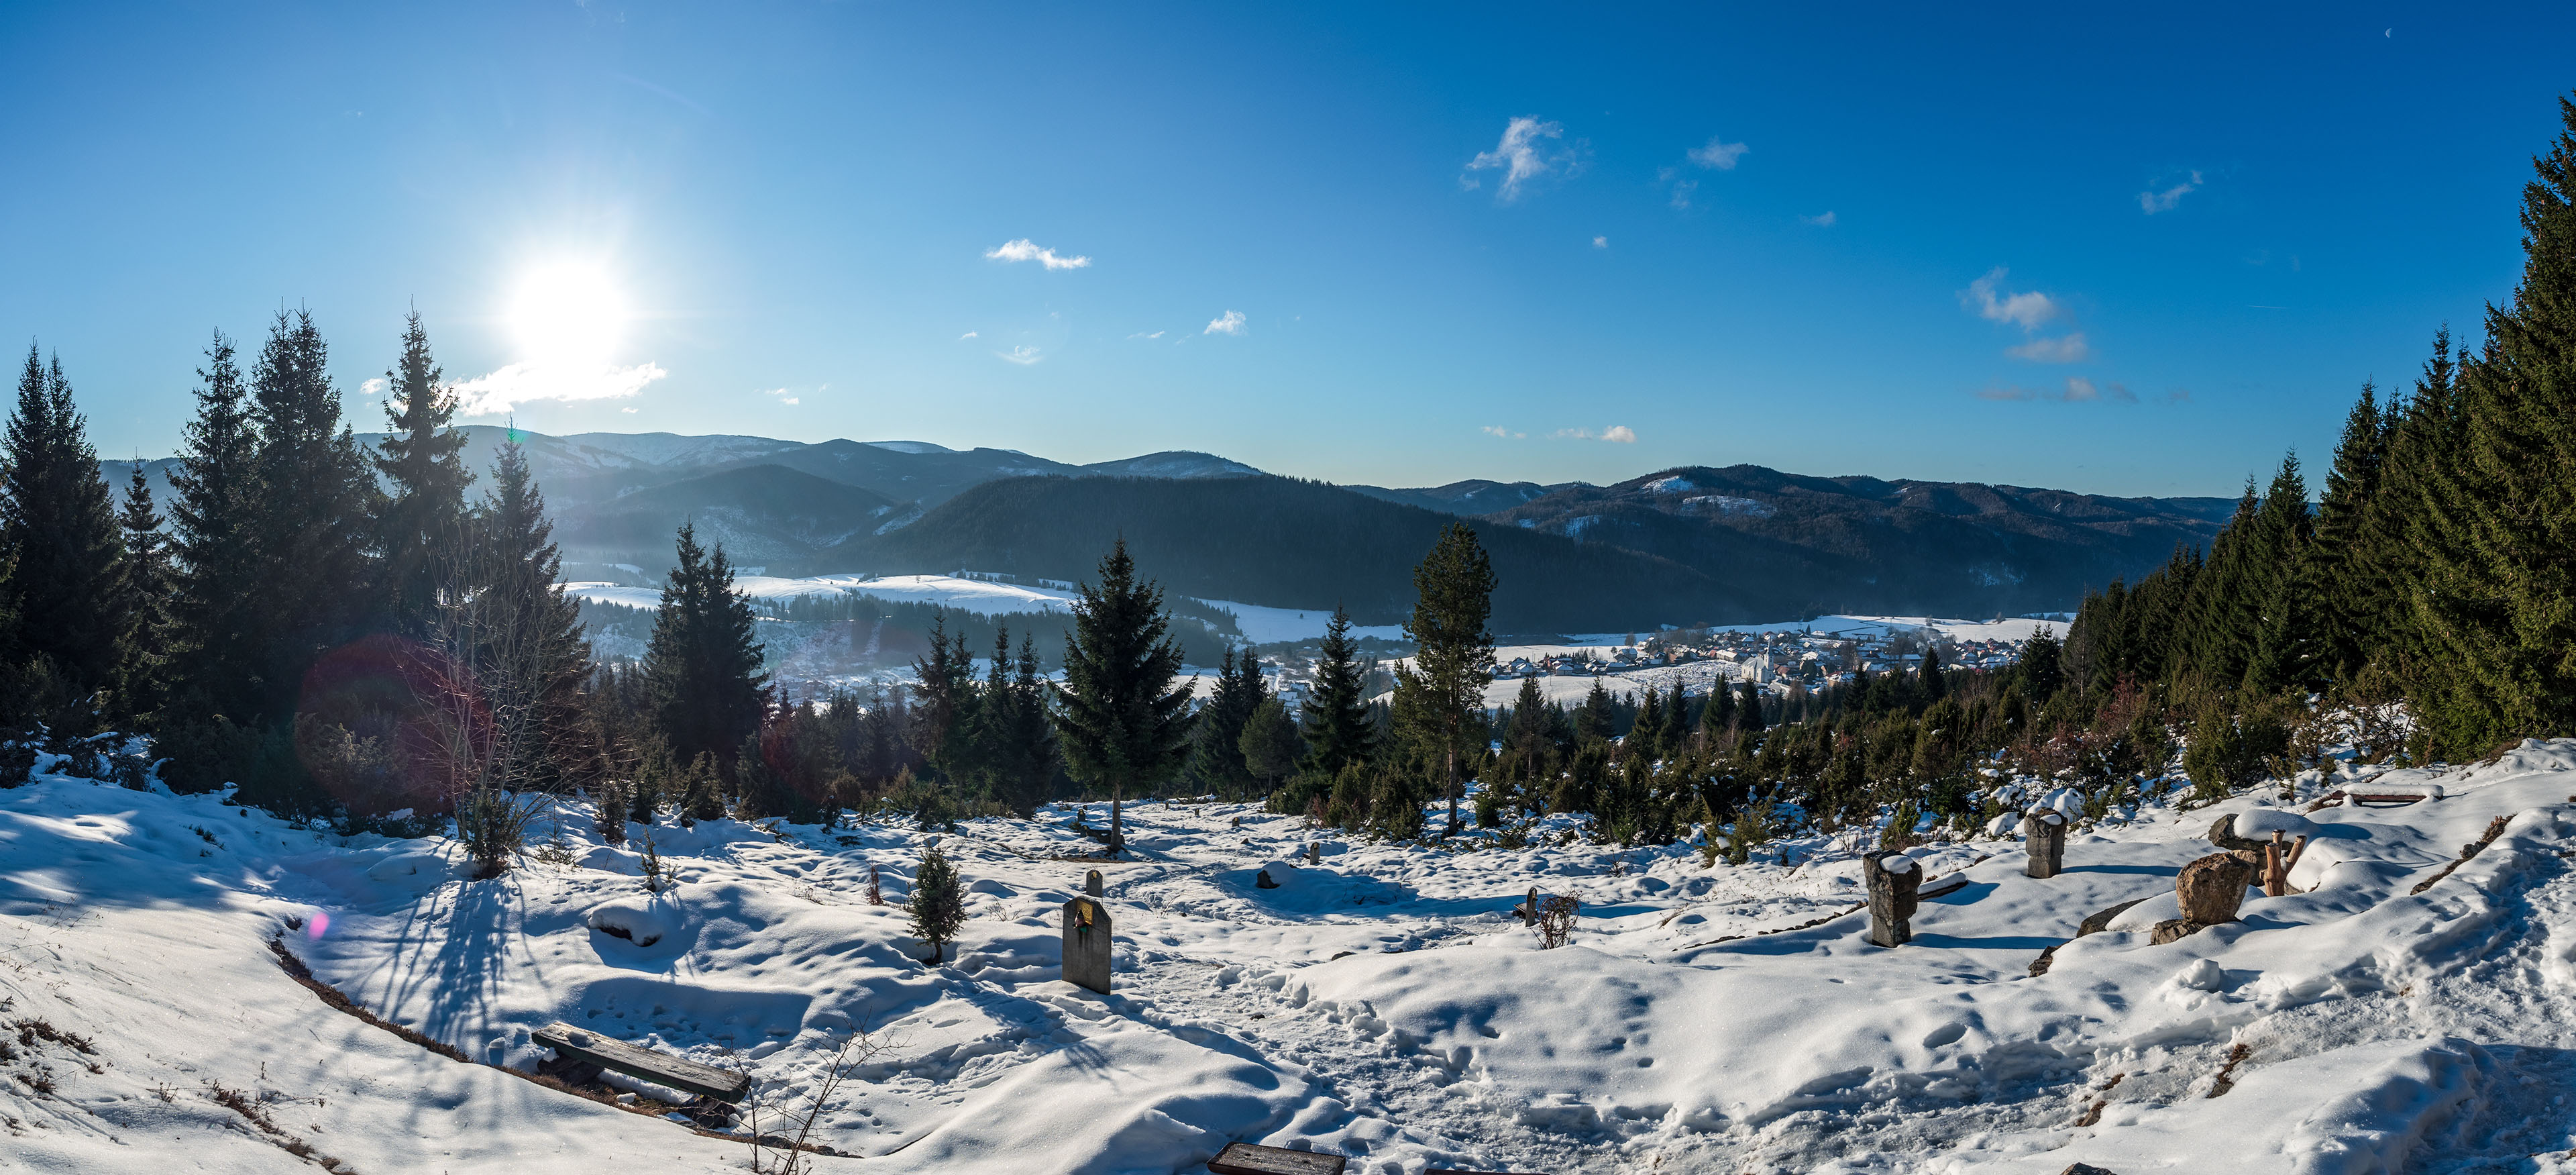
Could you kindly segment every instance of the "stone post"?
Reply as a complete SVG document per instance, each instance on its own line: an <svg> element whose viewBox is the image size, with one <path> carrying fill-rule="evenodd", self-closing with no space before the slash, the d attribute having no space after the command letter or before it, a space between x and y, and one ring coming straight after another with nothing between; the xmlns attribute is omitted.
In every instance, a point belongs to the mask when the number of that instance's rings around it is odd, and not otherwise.
<svg viewBox="0 0 2576 1175"><path fill-rule="evenodd" d="M2067 824L2065 815L2053 809L2033 807L2023 816L2022 829L2028 854L2025 873L2027 877L2044 879L2053 877L2062 871Z"/></svg>
<svg viewBox="0 0 2576 1175"><path fill-rule="evenodd" d="M1310 842L1306 847L1307 862L1311 866L1320 864L1320 842Z"/></svg>
<svg viewBox="0 0 2576 1175"><path fill-rule="evenodd" d="M1911 941L1910 917L1916 910L1921 874L1917 861L1901 852L1865 854L1863 862L1870 917L1869 941L1881 947L1895 947Z"/></svg>
<svg viewBox="0 0 2576 1175"><path fill-rule="evenodd" d="M1084 894L1096 898L1103 896L1103 877L1100 871L1095 869L1087 871L1084 884Z"/></svg>
<svg viewBox="0 0 2576 1175"><path fill-rule="evenodd" d="M1076 897L1063 904L1062 976L1066 981L1106 995L1111 991L1112 921L1104 905L1091 897Z"/></svg>

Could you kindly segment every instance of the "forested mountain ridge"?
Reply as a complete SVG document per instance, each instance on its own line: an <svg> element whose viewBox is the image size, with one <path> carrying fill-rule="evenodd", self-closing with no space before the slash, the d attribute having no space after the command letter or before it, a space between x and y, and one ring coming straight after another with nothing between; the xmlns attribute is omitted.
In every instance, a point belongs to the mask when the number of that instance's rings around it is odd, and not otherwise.
<svg viewBox="0 0 2576 1175"><path fill-rule="evenodd" d="M1793 475L1757 465L1676 467L1606 487L1572 485L1482 516L1524 527L1659 555L1715 575L1751 573L1790 578L1809 592L1801 603L1813 610L1964 615L2062 609L2086 590L2157 564L2177 547L2206 545L2235 504L2224 498L2116 498L2018 486Z"/></svg>
<svg viewBox="0 0 2576 1175"><path fill-rule="evenodd" d="M2153 568L2177 546L2206 544L2232 503L2226 499L2128 499L2010 486L1794 475L1754 465L1673 468L1608 486L1468 480L1435 487L1332 486L1284 479L1212 454L1173 451L1077 466L1004 449L953 450L925 442L785 441L762 437L592 433L558 437L517 431L533 476L543 485L572 577L655 578L669 561L669 532L692 518L741 565L781 573L989 570L1075 579L1096 553L1067 536L1133 536L1144 566L1205 597L1313 608L1343 599L1362 617L1392 616L1406 590L1401 573L1433 531L1410 511L1470 517L1522 532L1502 557L1545 579L1508 588L1497 620L1537 631L1601 630L1658 623L1768 620L1821 611L1973 615L2070 608L2088 589ZM466 468L488 469L510 429L464 425ZM170 460L145 462L147 485L165 494ZM120 485L133 463L105 461L102 472ZM1581 557L1552 545L1568 539L1595 552ZM1211 516L1216 501L1239 514ZM1078 482L1135 482L1113 489ZM383 435L358 436L371 451Z"/></svg>

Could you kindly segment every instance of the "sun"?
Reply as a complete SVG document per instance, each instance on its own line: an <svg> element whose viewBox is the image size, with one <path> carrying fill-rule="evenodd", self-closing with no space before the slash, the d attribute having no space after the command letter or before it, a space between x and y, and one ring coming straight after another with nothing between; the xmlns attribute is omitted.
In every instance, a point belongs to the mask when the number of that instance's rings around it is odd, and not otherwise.
<svg viewBox="0 0 2576 1175"><path fill-rule="evenodd" d="M598 366L608 363L621 337L628 311L623 296L607 272L595 263L557 262L530 269L519 280L507 313L508 322L527 360L550 366Z"/></svg>

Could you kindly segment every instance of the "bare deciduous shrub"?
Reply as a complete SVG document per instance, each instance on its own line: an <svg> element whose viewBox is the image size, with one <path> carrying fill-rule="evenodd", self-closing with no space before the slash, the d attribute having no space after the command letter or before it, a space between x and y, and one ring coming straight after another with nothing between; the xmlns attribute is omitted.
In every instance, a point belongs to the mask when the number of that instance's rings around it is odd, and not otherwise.
<svg viewBox="0 0 2576 1175"><path fill-rule="evenodd" d="M1554 895L1543 900L1530 925L1541 941L1541 949L1553 949L1565 945L1573 932L1579 907L1577 899L1567 895Z"/></svg>

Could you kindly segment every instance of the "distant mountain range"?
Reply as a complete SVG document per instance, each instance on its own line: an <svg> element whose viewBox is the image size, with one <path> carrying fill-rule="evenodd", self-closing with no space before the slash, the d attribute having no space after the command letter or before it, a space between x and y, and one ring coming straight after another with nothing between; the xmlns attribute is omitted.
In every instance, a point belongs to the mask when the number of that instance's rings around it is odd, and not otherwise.
<svg viewBox="0 0 2576 1175"><path fill-rule="evenodd" d="M1394 623L1411 604L1411 567L1447 520L1464 517L1483 535L1499 576L1494 625L1506 633L1605 631L1667 623L1733 623L1826 612L1975 616L2072 608L2085 588L2140 574L2182 543L2205 543L2235 504L2226 498L2114 498L2018 487L1792 475L1752 465L1668 469L1610 486L1473 480L1426 488L1345 487L1280 477L1208 453L1168 452L1078 466L1004 449L955 450L919 441L801 443L754 437L594 433L560 437L518 432L549 502L570 577L652 582L669 566L673 530L694 519L703 539L722 543L738 566L774 574L1000 572L1032 578L1084 579L1112 539L1123 534L1143 569L1183 595L1285 607L1348 605L1363 623ZM469 461L488 471L505 429L466 425ZM157 493L166 493L170 458L144 464ZM107 461L102 472L121 487L134 463Z"/></svg>

